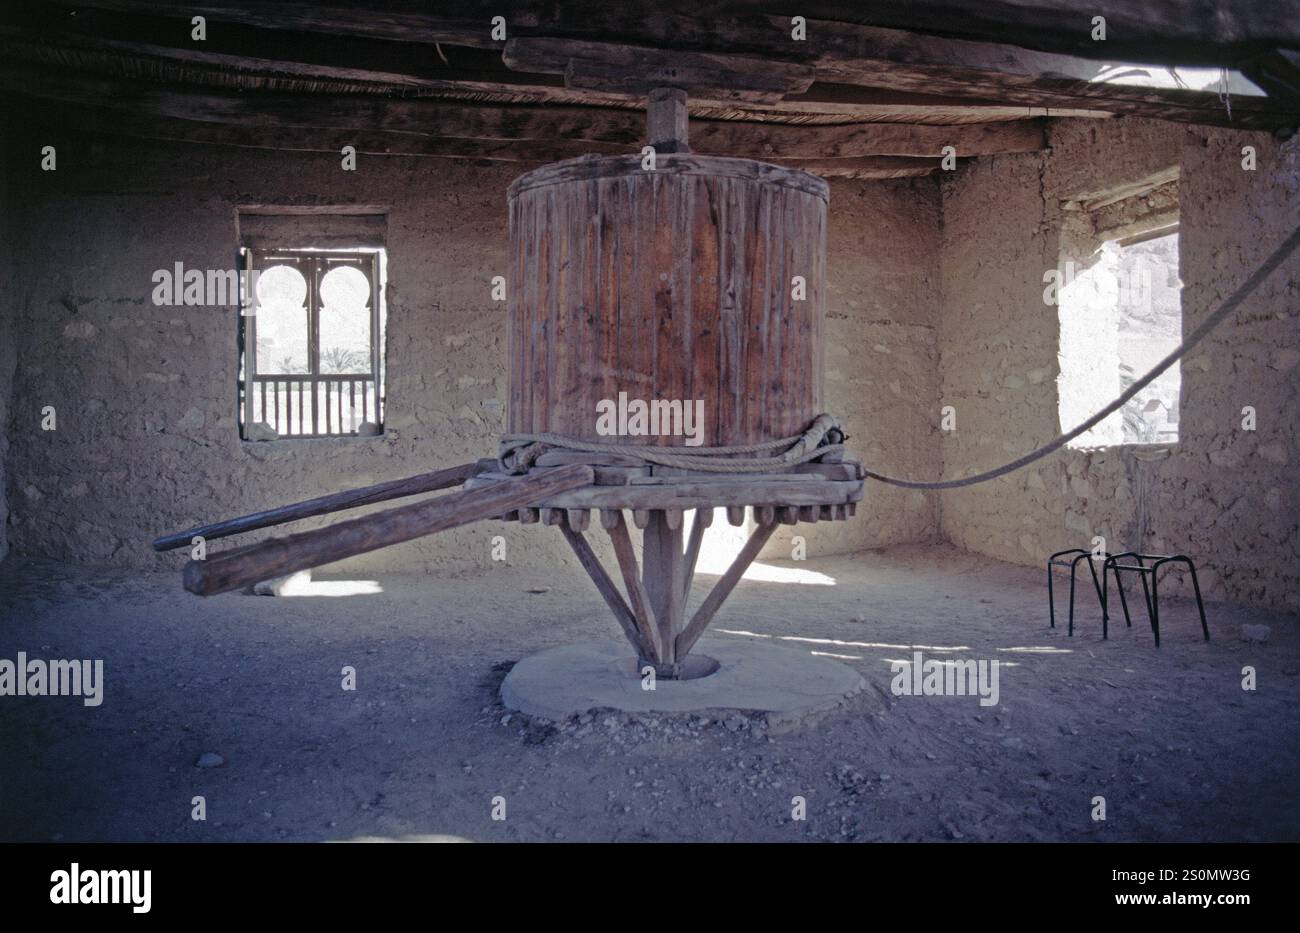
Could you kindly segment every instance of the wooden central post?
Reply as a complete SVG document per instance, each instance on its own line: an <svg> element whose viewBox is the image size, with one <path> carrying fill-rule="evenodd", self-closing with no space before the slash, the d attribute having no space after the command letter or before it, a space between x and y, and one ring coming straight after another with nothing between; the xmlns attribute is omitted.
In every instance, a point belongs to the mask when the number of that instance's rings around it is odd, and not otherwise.
<svg viewBox="0 0 1300 933"><path fill-rule="evenodd" d="M775 510L769 507L754 508L758 527L735 560L711 590L687 625L686 608L705 529L711 522L712 508L696 509L688 543L684 544L684 513L680 508L633 510L634 524L643 529L642 564L638 567L628 527L621 509L602 509L601 525L609 534L627 592L626 601L589 546L580 527L575 529L572 515L556 521L584 568L588 573L638 655L637 671L652 665L658 677L669 679L704 675L712 670L687 675L687 659L693 646L776 528Z"/></svg>
<svg viewBox="0 0 1300 933"><path fill-rule="evenodd" d="M684 611L684 557L682 515L681 511L655 510L651 514L643 536L643 584L658 631L660 652L659 663L670 668L678 662L675 646L677 636L681 630Z"/></svg>
<svg viewBox="0 0 1300 933"><path fill-rule="evenodd" d="M653 89L648 96L647 115L647 142L659 153L689 153L687 98L685 90L665 87Z"/></svg>

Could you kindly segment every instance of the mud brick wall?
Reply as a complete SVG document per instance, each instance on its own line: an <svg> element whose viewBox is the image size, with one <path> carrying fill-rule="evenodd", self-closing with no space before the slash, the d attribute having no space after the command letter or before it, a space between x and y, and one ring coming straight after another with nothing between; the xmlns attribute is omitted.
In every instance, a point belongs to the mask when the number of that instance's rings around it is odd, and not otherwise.
<svg viewBox="0 0 1300 933"><path fill-rule="evenodd" d="M957 408L957 430L942 437L945 475L960 475L990 467L1029 450L1058 433L1059 316L1043 300L1043 272L1058 267L1070 199L1142 180L1170 167L1178 170L1183 325L1185 334L1234 290L1294 227L1300 214L1300 139L1281 144L1269 136L1124 119L1053 125L1048 153L985 158L943 183L941 373L943 401ZM1197 562L1207 597L1300 610L1300 494L1294 477L1300 454L1297 432L1300 295L1294 256L1227 322L1183 361L1179 441L1165 447L1070 450L993 483L942 494L942 534L964 548L1023 564L1041 564L1050 552L1105 536L1109 549L1190 554ZM1242 170L1242 146L1256 147L1257 170ZM1257 409L1257 430L1242 430L1242 407Z"/></svg>
<svg viewBox="0 0 1300 933"><path fill-rule="evenodd" d="M0 340L0 406L11 396L4 383L4 353L16 357L7 472L12 545L21 553L71 561L156 569L179 567L184 554L154 555L147 542L159 532L494 454L504 423L506 364L504 305L490 301L490 278L507 272L506 186L529 166L477 165L459 161L361 157L357 172L343 172L336 157L104 139L58 138L59 171L41 174L31 157L11 166L14 228L24 232L13 259L24 297L12 326L13 341ZM180 262L188 269L231 269L236 258L236 207L249 204L297 206L379 205L388 211L387 430L378 438L242 442L237 429L236 308L154 306L152 273ZM938 392L939 194L934 179L832 184L826 382L828 406L844 419L855 449L879 468L937 476L940 438L920 412ZM332 568L357 571L467 569L489 566L491 536L505 535L511 565L546 565L574 559L554 529L485 523L363 556ZM860 509L857 521L803 526L810 556L936 537L938 496L880 490ZM37 151L45 139L19 133L10 142L10 153ZM58 431L38 430L43 405L57 407ZM777 538L767 553L788 555L788 542Z"/></svg>

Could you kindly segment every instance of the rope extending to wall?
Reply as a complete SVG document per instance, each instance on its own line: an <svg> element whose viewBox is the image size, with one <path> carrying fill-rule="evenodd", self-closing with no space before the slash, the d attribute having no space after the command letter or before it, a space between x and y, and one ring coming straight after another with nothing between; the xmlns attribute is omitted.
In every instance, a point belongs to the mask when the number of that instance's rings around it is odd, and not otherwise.
<svg viewBox="0 0 1300 933"><path fill-rule="evenodd" d="M507 473L525 473L540 455L551 449L622 456L645 463L713 473L768 473L844 451L844 436L837 419L828 414L819 415L804 433L757 444L690 448L690 454L669 453L648 445L591 442L551 433L505 435L502 439L499 456L500 467ZM963 478L932 482L901 479L864 469L865 476L887 484L905 488L934 490L958 488L986 482L1022 468L1050 454L1114 414L1169 367L1192 350L1214 328L1237 309L1300 245L1300 228L1296 229L1255 272L1173 350L1113 401L1083 423L1025 455L993 469Z"/></svg>
<svg viewBox="0 0 1300 933"><path fill-rule="evenodd" d="M1035 450L999 467L967 477L937 482L921 482L900 479L865 470L867 476L881 482L905 488L926 489L948 489L968 486L988 481L1015 471L1048 455L1086 432L1117 411L1173 364L1189 352L1220 323L1237 309L1300 245L1300 228L1297 228L1265 261L1262 265L1172 351L1106 407L1072 430L1057 437Z"/></svg>

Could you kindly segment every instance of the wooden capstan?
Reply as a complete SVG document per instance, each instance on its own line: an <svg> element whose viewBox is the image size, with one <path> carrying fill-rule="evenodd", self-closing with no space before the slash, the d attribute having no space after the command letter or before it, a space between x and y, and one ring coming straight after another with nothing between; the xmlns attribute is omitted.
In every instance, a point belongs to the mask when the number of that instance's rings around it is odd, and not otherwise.
<svg viewBox="0 0 1300 933"><path fill-rule="evenodd" d="M827 184L816 175L751 160L693 154L688 142L686 94L679 88L656 88L648 93L648 151L628 156L584 157L546 166L516 179L510 187L509 426L499 458L330 496L167 536L154 543L160 550L398 497L464 485L463 491L191 562L184 571L186 588L201 595L222 592L471 522L493 518L558 526L636 651L640 662L668 679L710 673L711 661L691 658L691 649L779 524L846 519L863 493L862 464L845 456L842 432L822 408ZM626 399L703 414L691 447L671 432L611 437L598 429L598 410ZM692 613L687 606L704 534L719 507L737 527L752 513L753 533L732 564ZM625 592L621 592L586 540L594 511L610 539ZM640 563L630 528L642 531ZM694 512L687 534L685 512Z"/></svg>

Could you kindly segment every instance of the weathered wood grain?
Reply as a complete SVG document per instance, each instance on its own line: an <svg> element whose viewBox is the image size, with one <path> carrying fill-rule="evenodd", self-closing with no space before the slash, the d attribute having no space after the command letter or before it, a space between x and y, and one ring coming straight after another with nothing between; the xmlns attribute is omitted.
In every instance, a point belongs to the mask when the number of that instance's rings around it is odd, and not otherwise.
<svg viewBox="0 0 1300 933"><path fill-rule="evenodd" d="M446 469L331 494L268 510L201 526L160 537L151 544L156 551L163 551L190 545L195 536L210 540L380 502L458 486L482 470L481 463L468 463Z"/></svg>
<svg viewBox="0 0 1300 933"><path fill-rule="evenodd" d="M511 185L512 254L509 339L512 354L509 423L511 433L555 433L595 441L610 440L596 432L597 404L625 392L631 400L703 401L705 445L749 443L800 433L821 410L820 336L824 297L826 185L811 175L745 160L671 154L660 156L654 171L644 171L638 158L579 159L531 172ZM622 244L616 253L599 250L602 262L568 263L557 257L583 255L594 224L602 242ZM675 447L689 454L681 436L626 436L620 442ZM802 275L807 292L801 300L792 296L792 278Z"/></svg>
<svg viewBox="0 0 1300 933"><path fill-rule="evenodd" d="M183 575L186 590L204 597L237 589L260 581L319 566L451 528L496 517L564 491L590 485L594 477L590 466L574 465L534 472L524 477L364 516L320 529L267 540L236 552L187 563Z"/></svg>

